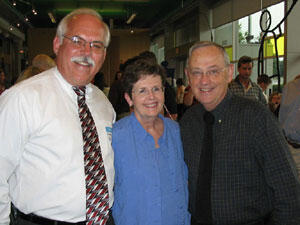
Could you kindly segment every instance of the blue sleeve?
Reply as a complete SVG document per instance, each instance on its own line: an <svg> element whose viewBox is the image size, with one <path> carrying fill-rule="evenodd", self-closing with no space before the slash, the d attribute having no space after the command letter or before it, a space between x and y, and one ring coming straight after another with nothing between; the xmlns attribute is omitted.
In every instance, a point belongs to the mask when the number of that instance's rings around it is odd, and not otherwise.
<svg viewBox="0 0 300 225"><path fill-rule="evenodd" d="M114 203L112 209L112 213L116 224L121 225L134 224L134 217L127 215L134 215L132 204L131 200L136 197L131 195L134 188L135 184L129 176L130 171L132 166L131 155L130 151L132 147L132 139L130 138L132 133L129 124L130 124L128 118L123 119L114 124L112 134L112 146L114 150L115 154L114 162L115 170L114 200Z"/></svg>
<svg viewBox="0 0 300 225"><path fill-rule="evenodd" d="M182 212L181 213L185 214L184 219L184 223L185 225L189 225L190 223L191 217L189 212L188 211L188 169L186 164L184 161L184 156L183 149L180 132L179 124L176 122L170 120L168 124L170 130L173 135L173 139L175 140L177 148L173 148L177 150L177 152L176 152L179 168L178 168L182 175L181 184L177 185L183 189L179 191L183 193L184 208Z"/></svg>
<svg viewBox="0 0 300 225"><path fill-rule="evenodd" d="M112 207L113 218L114 216L115 220L118 220L118 214L121 210L119 206L119 201L123 201L120 199L122 196L121 191L120 193L119 187L122 182L120 179L121 178L120 173L122 170L122 163L120 162L122 158L122 152L120 146L120 140L122 137L120 134L120 130L121 130L119 125L118 122L113 125L112 136L112 145L114 152L114 160L115 174L114 193L114 203Z"/></svg>

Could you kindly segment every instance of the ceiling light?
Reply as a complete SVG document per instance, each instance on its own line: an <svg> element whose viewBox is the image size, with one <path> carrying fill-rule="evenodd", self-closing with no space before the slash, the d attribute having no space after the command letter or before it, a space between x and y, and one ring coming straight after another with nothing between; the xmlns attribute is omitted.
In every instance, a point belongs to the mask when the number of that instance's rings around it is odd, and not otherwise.
<svg viewBox="0 0 300 225"><path fill-rule="evenodd" d="M38 14L36 9L34 8L32 8L32 12L35 16L36 15Z"/></svg>
<svg viewBox="0 0 300 225"><path fill-rule="evenodd" d="M126 22L128 24L130 24L136 16L138 14L134 13L133 13Z"/></svg>
<svg viewBox="0 0 300 225"><path fill-rule="evenodd" d="M16 6L16 1L13 1L12 5L13 3L13 6Z"/></svg>

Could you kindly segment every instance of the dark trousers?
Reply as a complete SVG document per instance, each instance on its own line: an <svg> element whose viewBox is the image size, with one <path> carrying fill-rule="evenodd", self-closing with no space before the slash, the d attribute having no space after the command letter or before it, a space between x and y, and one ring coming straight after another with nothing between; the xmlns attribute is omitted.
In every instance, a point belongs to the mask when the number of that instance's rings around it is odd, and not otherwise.
<svg viewBox="0 0 300 225"><path fill-rule="evenodd" d="M268 217L268 219L264 219L263 221L263 219L260 221L248 223L238 224L241 225L273 225L273 224L269 219ZM191 217L191 225L214 225L212 224L208 224L198 223L195 218Z"/></svg>
<svg viewBox="0 0 300 225"><path fill-rule="evenodd" d="M15 214L14 216L13 213L11 213L10 218L10 225L41 225L43 224L39 224L28 221L21 218ZM109 217L109 218L106 224L107 225L115 225L112 215L111 211L110 210Z"/></svg>

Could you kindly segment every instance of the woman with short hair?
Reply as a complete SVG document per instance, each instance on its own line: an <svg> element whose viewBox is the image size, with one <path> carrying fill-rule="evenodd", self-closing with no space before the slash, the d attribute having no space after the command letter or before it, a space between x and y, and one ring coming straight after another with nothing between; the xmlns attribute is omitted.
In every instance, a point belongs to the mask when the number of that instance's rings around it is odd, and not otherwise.
<svg viewBox="0 0 300 225"><path fill-rule="evenodd" d="M115 154L115 199L113 209L113 215L116 225L185 225L190 224L190 217L188 209L187 168L183 159L183 153L178 124L160 114L163 108L164 102L164 90L163 85L164 75L164 71L159 65L140 59L127 67L122 78L126 101L133 109L131 115L120 120L113 126L113 138L112 143Z"/></svg>

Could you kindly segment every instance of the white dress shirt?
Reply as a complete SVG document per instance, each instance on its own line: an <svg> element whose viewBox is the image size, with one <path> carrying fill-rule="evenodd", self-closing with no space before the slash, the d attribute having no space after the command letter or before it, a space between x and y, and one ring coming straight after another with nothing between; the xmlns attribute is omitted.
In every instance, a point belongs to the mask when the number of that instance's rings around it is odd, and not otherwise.
<svg viewBox="0 0 300 225"><path fill-rule="evenodd" d="M86 195L82 130L78 114L77 96L69 83L65 81L63 77L55 67L20 83L14 86L1 95L0 100L0 224L9 224L10 201L21 211L26 214L32 213L49 219L70 222L77 222L86 220ZM110 103L103 93L93 85L89 84L86 91L86 102L91 112L97 128L105 170L107 176L109 193L109 202L111 207L113 200L113 192L114 172L113 163L114 157L111 145L111 135L112 125L115 120L115 113Z"/></svg>

